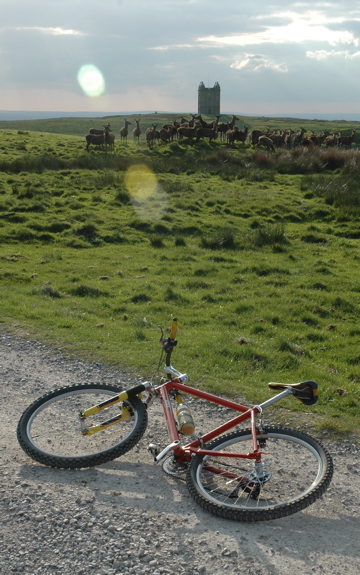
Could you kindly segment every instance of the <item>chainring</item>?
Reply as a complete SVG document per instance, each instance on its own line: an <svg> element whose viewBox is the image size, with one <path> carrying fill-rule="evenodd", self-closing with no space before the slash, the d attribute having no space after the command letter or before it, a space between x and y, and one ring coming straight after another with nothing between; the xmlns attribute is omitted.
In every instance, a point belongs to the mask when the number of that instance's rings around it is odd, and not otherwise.
<svg viewBox="0 0 360 575"><path fill-rule="evenodd" d="M163 461L162 466L163 471L168 475L182 479L185 479L185 475L187 471L188 467L188 463L184 463L176 462L173 455L171 454Z"/></svg>

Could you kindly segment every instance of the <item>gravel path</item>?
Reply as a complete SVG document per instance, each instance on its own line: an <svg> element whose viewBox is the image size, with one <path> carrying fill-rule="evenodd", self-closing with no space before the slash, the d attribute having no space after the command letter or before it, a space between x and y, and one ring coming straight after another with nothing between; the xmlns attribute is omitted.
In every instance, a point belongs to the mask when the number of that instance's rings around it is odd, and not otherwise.
<svg viewBox="0 0 360 575"><path fill-rule="evenodd" d="M115 370L107 370L101 365L68 360L59 352L55 353L45 346L3 333L0 337L0 363L2 376L1 451L1 508L0 569L3 574L21 573L27 575L174 575L218 574L275 575L358 575L360 571L360 548L358 507L360 488L360 455L356 445L349 441L336 444L326 443L334 459L335 471L333 481L326 495L306 510L290 517L266 523L248 524L219 519L205 512L195 504L188 493L184 482L164 474L160 466L155 466L146 448L151 441L166 446L162 431L161 414L157 408L151 406L149 427L140 443L128 454L100 467L78 471L55 470L36 464L23 453L16 440L16 426L21 413L34 399L56 387L85 382L121 383L124 387L135 384L129 375ZM192 406L195 421L200 421L204 410L215 423L221 414L219 409L201 407L198 402Z"/></svg>

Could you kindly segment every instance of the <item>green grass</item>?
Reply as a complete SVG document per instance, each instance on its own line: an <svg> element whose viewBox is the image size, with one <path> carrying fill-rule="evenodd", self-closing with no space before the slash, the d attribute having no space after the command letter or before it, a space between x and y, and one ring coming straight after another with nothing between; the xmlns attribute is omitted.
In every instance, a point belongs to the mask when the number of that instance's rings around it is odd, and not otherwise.
<svg viewBox="0 0 360 575"><path fill-rule="evenodd" d="M337 433L352 433L359 428L360 379L359 332L359 193L357 189L359 158L358 150L332 152L333 169L328 169L329 152L297 152L255 153L250 147L230 149L220 142L189 147L185 142L147 149L145 144L117 147L115 154L95 150L86 154L83 140L76 136L7 129L3 130L0 154L0 272L3 328L40 339L83 358L100 360L149 377L155 369L160 354L158 324L168 327L173 316L179 319L178 346L173 355L174 366L190 375L192 382L204 388L257 403L270 397L267 381L294 382L311 378L319 383L320 399L311 410L294 400L286 400L283 405L322 430Z"/></svg>

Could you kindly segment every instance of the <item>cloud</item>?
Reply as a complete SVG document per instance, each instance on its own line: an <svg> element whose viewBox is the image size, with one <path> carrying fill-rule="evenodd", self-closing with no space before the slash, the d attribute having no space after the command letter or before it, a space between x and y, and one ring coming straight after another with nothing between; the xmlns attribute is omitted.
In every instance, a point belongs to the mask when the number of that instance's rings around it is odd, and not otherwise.
<svg viewBox="0 0 360 575"><path fill-rule="evenodd" d="M230 65L230 68L241 70L248 70L256 72L263 70L271 70L284 73L288 71L288 67L284 64L277 64L264 56L260 55L250 54L243 54L242 59L237 60Z"/></svg>
<svg viewBox="0 0 360 575"><path fill-rule="evenodd" d="M19 26L14 28L18 31L38 31L57 36L65 36L69 35L78 36L82 36L86 34L78 30L69 29L65 29L60 27L38 27L34 26L30 27L23 26Z"/></svg>
<svg viewBox="0 0 360 575"><path fill-rule="evenodd" d="M355 51L357 52L352 53L348 50L336 51L338 50L332 50L328 51L323 49L322 50L312 51L308 50L306 53L306 57L312 59L320 61L335 57L340 57L351 60L360 57L360 51Z"/></svg>
<svg viewBox="0 0 360 575"><path fill-rule="evenodd" d="M266 44L271 44L300 43L310 41L326 42L331 45L344 44L352 44L357 46L359 42L350 31L342 30L330 30L322 26L310 26L305 22L297 22L286 26L276 27L270 27L263 31L255 33L247 33L239 35L219 36L209 36L197 38L198 42L208 46L214 46L218 47L225 46L242 46Z"/></svg>
<svg viewBox="0 0 360 575"><path fill-rule="evenodd" d="M327 43L331 45L346 44L358 45L359 41L352 31L343 28L347 19L339 17L335 18L329 17L318 11L308 10L303 13L291 12L286 11L268 16L256 16L253 21L263 21L264 24L253 31L237 34L201 36L196 39L200 44L219 47L230 46L242 46L268 44L284 44L303 43L313 41ZM352 22L360 21L355 18Z"/></svg>
<svg viewBox="0 0 360 575"><path fill-rule="evenodd" d="M330 51L322 49L322 50L313 51L309 51L309 49L306 53L306 57L312 59L317 60L319 61L324 60L330 57L339 55L343 55L347 52L343 51L338 51L332 50Z"/></svg>
<svg viewBox="0 0 360 575"><path fill-rule="evenodd" d="M166 51L176 49L183 49L194 48L194 44L175 44L173 45L161 45L147 48L150 50L159 51Z"/></svg>

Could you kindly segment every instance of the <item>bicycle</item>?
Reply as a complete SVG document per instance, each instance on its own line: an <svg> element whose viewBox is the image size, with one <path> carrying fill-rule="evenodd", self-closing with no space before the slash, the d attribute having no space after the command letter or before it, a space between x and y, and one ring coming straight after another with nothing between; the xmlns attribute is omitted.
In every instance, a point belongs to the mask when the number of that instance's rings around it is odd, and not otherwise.
<svg viewBox="0 0 360 575"><path fill-rule="evenodd" d="M176 344L177 320L173 319L169 338L161 330L160 342L162 349L158 370L165 354L165 370L167 376L157 385L150 380L126 390L107 384L81 384L59 388L40 397L25 410L18 423L17 436L20 446L35 461L54 468L77 469L103 464L125 454L139 442L147 427L149 406L156 399L160 400L164 412L170 443L161 450L151 443L149 449L156 463L162 462L164 472L185 479L190 494L201 507L217 516L238 521L260 521L276 519L303 510L324 494L332 479L333 465L330 454L322 444L304 432L275 426L266 426L263 421L263 410L291 394L308 406L314 404L318 397L317 384L311 380L293 384L269 383L270 388L278 394L259 405L250 407L189 386L187 375L176 370L171 364L171 355ZM195 436L191 417L183 403L183 394L194 396L234 411L236 416L211 431ZM228 432L249 419L251 427ZM104 411L108 418L102 422Z"/></svg>

